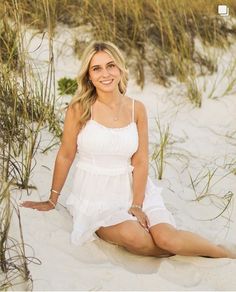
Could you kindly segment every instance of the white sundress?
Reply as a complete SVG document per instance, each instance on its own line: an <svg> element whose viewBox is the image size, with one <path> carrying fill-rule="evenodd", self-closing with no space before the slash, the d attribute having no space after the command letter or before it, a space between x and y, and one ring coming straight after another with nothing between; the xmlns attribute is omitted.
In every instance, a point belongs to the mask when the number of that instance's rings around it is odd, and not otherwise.
<svg viewBox="0 0 236 292"><path fill-rule="evenodd" d="M80 245L98 238L95 232L101 227L114 225L129 220L136 220L138 219L127 212L132 203L133 192L132 185L133 178L132 173L134 168L131 164L131 158L138 148L138 135L137 126L134 120L134 101L133 99L132 114L131 123L124 127L118 128L109 128L93 120L91 106L91 118L80 132L77 139L78 153L78 160L74 177L72 190L66 202L69 210L73 217L73 228L71 236L72 244ZM143 210L149 218L150 226L160 223L168 223L175 226L175 222L173 216L166 208L162 199L161 194L162 188L156 187L148 176L143 205Z"/></svg>

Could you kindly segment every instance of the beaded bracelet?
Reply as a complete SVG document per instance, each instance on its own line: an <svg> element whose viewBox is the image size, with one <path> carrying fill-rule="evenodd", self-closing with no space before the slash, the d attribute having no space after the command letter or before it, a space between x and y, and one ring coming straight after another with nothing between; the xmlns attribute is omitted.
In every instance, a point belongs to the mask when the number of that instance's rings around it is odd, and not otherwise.
<svg viewBox="0 0 236 292"><path fill-rule="evenodd" d="M128 213L134 216L131 211L132 207L133 209L136 208L142 210L142 206L141 205L137 205L133 204L133 206L132 204L128 212Z"/></svg>
<svg viewBox="0 0 236 292"><path fill-rule="evenodd" d="M140 205L136 205L134 204L133 206L132 204L130 208L137 208L142 210L142 206Z"/></svg>
<svg viewBox="0 0 236 292"><path fill-rule="evenodd" d="M47 201L49 202L54 206L52 207L56 208L56 204L50 199Z"/></svg>
<svg viewBox="0 0 236 292"><path fill-rule="evenodd" d="M57 194L57 195L61 195L60 192L58 192L55 190L51 188L50 191Z"/></svg>

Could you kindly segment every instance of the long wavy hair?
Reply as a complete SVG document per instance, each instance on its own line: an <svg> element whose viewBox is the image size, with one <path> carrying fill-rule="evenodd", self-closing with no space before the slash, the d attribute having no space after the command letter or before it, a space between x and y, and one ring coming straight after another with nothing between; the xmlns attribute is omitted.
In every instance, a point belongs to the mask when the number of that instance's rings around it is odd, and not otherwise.
<svg viewBox="0 0 236 292"><path fill-rule="evenodd" d="M125 64L124 58L117 46L112 43L107 41L105 42L94 41L88 45L83 54L81 60L81 66L77 78L78 88L75 94L70 103L72 105L77 102L81 105L82 114L79 121L82 126L82 128L91 117L91 106L96 100L97 96L96 89L92 83L89 79L89 68L92 57L99 51L103 51L109 54L113 59L116 65L119 69L121 73L121 79L118 85L120 93L124 95L126 91L127 87L128 77L128 73Z"/></svg>

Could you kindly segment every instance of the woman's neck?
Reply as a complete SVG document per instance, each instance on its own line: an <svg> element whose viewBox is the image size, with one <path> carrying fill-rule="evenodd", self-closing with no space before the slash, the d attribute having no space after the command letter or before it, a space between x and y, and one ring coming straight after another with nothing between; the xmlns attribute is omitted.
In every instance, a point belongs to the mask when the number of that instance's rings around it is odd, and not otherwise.
<svg viewBox="0 0 236 292"><path fill-rule="evenodd" d="M120 92L100 92L102 93L97 93L97 100L98 100L103 103L109 105L114 105L119 104L123 96Z"/></svg>

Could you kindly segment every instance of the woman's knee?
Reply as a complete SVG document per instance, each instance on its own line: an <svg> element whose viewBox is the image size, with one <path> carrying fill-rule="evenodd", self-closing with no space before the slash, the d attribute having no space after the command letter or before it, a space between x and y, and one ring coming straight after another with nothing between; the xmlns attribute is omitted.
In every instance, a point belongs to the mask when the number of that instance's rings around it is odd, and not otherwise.
<svg viewBox="0 0 236 292"><path fill-rule="evenodd" d="M154 232L152 233L153 239L156 245L162 249L166 250L174 254L177 254L182 247L182 243L180 238L178 235L178 230L174 230L170 232L169 230L161 229Z"/></svg>

